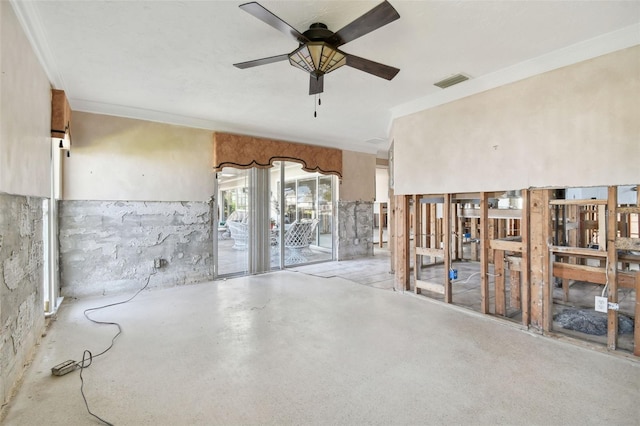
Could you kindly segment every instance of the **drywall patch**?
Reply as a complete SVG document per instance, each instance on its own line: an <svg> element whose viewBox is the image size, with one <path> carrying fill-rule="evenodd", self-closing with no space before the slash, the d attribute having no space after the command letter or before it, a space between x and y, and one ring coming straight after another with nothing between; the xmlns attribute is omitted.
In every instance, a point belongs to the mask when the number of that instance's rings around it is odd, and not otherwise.
<svg viewBox="0 0 640 426"><path fill-rule="evenodd" d="M61 201L59 205L60 226L59 233L62 295L75 297L135 290L143 285L151 275L150 287L164 287L211 280L213 272L213 242L211 205L205 202L161 202ZM157 258L161 260L159 268L155 266Z"/></svg>
<svg viewBox="0 0 640 426"><path fill-rule="evenodd" d="M364 257L373 256L373 231L374 225L373 202L357 201L338 201L338 225L337 260L346 260Z"/></svg>

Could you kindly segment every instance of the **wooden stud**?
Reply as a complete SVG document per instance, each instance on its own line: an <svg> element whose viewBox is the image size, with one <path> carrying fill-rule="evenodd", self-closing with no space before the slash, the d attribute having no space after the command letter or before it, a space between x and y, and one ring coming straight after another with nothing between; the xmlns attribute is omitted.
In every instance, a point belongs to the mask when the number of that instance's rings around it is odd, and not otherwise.
<svg viewBox="0 0 640 426"><path fill-rule="evenodd" d="M635 315L634 338L634 355L640 356L640 295L640 272L636 272L636 277L635 300Z"/></svg>
<svg viewBox="0 0 640 426"><path fill-rule="evenodd" d="M607 213L607 205L599 205L597 210L598 214L598 249L601 251L607 251L607 236L606 238L608 228Z"/></svg>
<svg viewBox="0 0 640 426"><path fill-rule="evenodd" d="M496 315L506 316L506 289L505 284L504 251L500 250L494 250L494 271L496 276L495 279L495 311Z"/></svg>
<svg viewBox="0 0 640 426"><path fill-rule="evenodd" d="M456 205L457 223L458 223L457 228L458 232L457 237L457 259L461 260L464 258L463 243L463 235L465 232L463 219L460 214L461 204L457 203Z"/></svg>
<svg viewBox="0 0 640 426"><path fill-rule="evenodd" d="M437 206L434 202L429 205L429 213L430 219L429 232L430 248L440 248L437 242ZM432 263L436 263L437 259L434 257L431 258Z"/></svg>
<svg viewBox="0 0 640 426"><path fill-rule="evenodd" d="M514 309L521 309L520 277L521 272L514 269L510 269L509 272L510 276L509 280L510 284L510 307Z"/></svg>
<svg viewBox="0 0 640 426"><path fill-rule="evenodd" d="M424 234L422 218L422 206L420 202L420 197L415 194L413 198L414 202L415 213L414 242L414 282L418 282L420 278L420 274L422 263L422 256L419 249L423 247L423 232ZM414 288L415 294L420 294L420 288L415 284Z"/></svg>
<svg viewBox="0 0 640 426"><path fill-rule="evenodd" d="M478 238L478 219L472 218L470 220L471 228L470 232L472 241L470 247L470 256L472 261L479 261L478 244L475 242Z"/></svg>
<svg viewBox="0 0 640 426"><path fill-rule="evenodd" d="M491 313L490 312L489 282L488 253L489 252L488 223L489 219L488 218L488 194L485 192L481 192L480 207L481 214L480 217L480 251L481 273L481 312L485 314Z"/></svg>
<svg viewBox="0 0 640 426"><path fill-rule="evenodd" d="M390 253L390 272L395 274L395 260L396 256L395 249L396 251L395 236L396 219L395 204L395 197L393 189L389 189L389 204L387 212L388 216L388 246Z"/></svg>
<svg viewBox="0 0 640 426"><path fill-rule="evenodd" d="M522 319L522 324L527 328L530 323L530 303L531 298L530 277L530 217L530 190L522 190L522 214L520 232L522 239L522 254L520 279Z"/></svg>
<svg viewBox="0 0 640 426"><path fill-rule="evenodd" d="M379 248L383 248L384 244L383 239L383 231L384 227L385 219L386 216L384 212L387 205L387 203L385 203L381 202L380 204L379 202Z"/></svg>
<svg viewBox="0 0 640 426"><path fill-rule="evenodd" d="M443 213L443 220L442 227L443 243L444 257L445 283L444 287L445 287L444 299L445 303L452 303L452 290L449 272L451 268L451 194L444 194Z"/></svg>
<svg viewBox="0 0 640 426"><path fill-rule="evenodd" d="M551 236L550 205L550 190L542 189L531 190L529 207L530 219L530 290L530 317L531 325L543 331L550 331L553 317L551 298L553 286L550 274L550 259L549 246Z"/></svg>
<svg viewBox="0 0 640 426"><path fill-rule="evenodd" d="M608 264L606 270L608 286L608 303L618 303L617 263L618 264L616 244L617 232L617 186L608 186L608 199L606 219L606 226L607 224L606 235L607 256ZM618 310L608 309L607 347L611 350L615 350L617 346L618 324Z"/></svg>

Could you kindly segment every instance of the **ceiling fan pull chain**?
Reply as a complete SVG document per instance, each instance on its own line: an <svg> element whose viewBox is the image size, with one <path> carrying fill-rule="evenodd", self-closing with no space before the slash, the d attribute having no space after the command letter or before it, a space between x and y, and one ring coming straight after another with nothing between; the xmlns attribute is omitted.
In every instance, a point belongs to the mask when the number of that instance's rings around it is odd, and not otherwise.
<svg viewBox="0 0 640 426"><path fill-rule="evenodd" d="M318 117L317 116L317 108L315 100L317 97L317 95L314 95L314 118Z"/></svg>
<svg viewBox="0 0 640 426"><path fill-rule="evenodd" d="M321 97L322 96L318 95L318 105L321 105Z"/></svg>

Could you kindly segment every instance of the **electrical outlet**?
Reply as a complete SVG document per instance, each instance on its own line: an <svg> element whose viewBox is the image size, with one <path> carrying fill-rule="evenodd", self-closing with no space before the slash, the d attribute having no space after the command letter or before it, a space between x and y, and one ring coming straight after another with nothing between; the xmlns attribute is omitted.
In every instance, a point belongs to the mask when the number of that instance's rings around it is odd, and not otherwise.
<svg viewBox="0 0 640 426"><path fill-rule="evenodd" d="M607 311L608 305L608 301L607 297L595 296L595 311L600 312L602 312L606 313Z"/></svg>

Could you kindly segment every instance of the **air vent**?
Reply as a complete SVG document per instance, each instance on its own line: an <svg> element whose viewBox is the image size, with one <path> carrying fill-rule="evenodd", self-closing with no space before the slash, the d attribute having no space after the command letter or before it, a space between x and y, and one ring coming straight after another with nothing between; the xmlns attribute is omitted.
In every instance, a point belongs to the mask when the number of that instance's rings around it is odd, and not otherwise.
<svg viewBox="0 0 640 426"><path fill-rule="evenodd" d="M434 85L443 89L457 84L467 80L469 79L469 76L465 75L461 73L458 73L442 80L438 82L434 83Z"/></svg>

